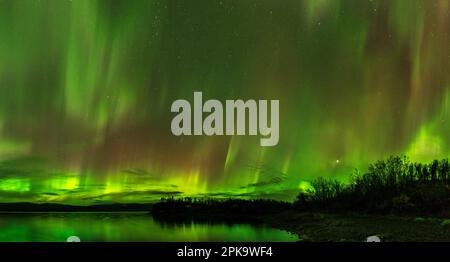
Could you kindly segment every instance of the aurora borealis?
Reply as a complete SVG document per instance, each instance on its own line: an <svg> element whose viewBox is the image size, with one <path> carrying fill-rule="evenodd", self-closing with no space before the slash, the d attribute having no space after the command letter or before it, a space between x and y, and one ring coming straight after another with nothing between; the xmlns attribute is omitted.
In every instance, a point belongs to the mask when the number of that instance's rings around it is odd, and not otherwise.
<svg viewBox="0 0 450 262"><path fill-rule="evenodd" d="M170 0L99 0L0 0L0 202L28 201L86 204L109 202L148 202L164 196L261 197L289 200L308 185L307 181L320 176L346 179L354 168L364 169L370 163L393 154L404 154L416 162L450 157L450 1L444 0L203 0L184 1ZM170 127L172 102L177 99L191 99L194 91L202 91L204 98L280 100L280 133L278 146L260 148L259 137L247 136L173 136Z"/></svg>

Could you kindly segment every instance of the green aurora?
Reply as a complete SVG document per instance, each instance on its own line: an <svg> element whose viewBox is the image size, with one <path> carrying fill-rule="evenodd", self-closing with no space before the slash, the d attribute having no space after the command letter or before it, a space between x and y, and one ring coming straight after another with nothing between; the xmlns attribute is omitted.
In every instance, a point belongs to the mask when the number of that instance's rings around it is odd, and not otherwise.
<svg viewBox="0 0 450 262"><path fill-rule="evenodd" d="M364 170L368 164L393 154L404 154L416 162L450 157L450 1L444 0L220 0L143 0L139 1L49 0L0 0L0 202L30 201L87 204L110 202L144 202L156 200L163 196L260 197L289 200L308 187L308 180L321 176L346 179L355 168ZM280 99L280 141L276 147L259 147L259 136L179 137L171 135L170 122L174 114L170 112L171 103L177 99L192 99L193 91L202 91L205 99Z"/></svg>

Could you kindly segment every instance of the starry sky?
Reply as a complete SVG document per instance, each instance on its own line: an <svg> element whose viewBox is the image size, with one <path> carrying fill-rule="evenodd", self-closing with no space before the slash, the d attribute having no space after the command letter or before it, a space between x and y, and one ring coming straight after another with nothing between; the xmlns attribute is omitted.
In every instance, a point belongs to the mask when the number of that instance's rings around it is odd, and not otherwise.
<svg viewBox="0 0 450 262"><path fill-rule="evenodd" d="M412 161L426 161L448 157L450 153L450 110L448 106L450 81L450 0L234 0L107 0L0 0L0 202L30 201L81 204L116 202L146 202L169 196L269 198L291 200L301 191L308 188L308 181L321 176L345 180L355 168L363 170L372 162L394 154L407 155ZM172 102L177 99L193 100L193 91L202 91L204 99L276 99L280 101L280 140L276 147L260 147L259 136L173 136L170 129Z"/></svg>

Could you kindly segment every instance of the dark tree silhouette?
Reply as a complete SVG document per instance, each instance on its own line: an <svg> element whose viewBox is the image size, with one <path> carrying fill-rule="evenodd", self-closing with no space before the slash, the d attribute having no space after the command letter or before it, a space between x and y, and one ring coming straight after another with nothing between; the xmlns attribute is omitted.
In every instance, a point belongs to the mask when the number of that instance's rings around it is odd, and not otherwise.
<svg viewBox="0 0 450 262"><path fill-rule="evenodd" d="M379 161L369 166L367 172L361 173L357 170L352 174L350 183L344 183L334 179L319 178L311 183L313 190L300 194L295 204L297 208L305 210L309 209L337 211L397 212L406 212L430 214L434 214L445 211L450 205L450 170L448 160L444 159L440 161L435 160L428 164L410 162L407 157L392 156L383 161Z"/></svg>

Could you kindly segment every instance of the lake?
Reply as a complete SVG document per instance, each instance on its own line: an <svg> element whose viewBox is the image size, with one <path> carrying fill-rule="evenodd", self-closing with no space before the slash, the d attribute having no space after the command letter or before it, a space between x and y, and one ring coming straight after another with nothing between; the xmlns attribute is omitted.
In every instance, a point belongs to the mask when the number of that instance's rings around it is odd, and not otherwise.
<svg viewBox="0 0 450 262"><path fill-rule="evenodd" d="M103 242L165 241L169 242L182 241L256 241L270 242L293 241L299 240L297 236L284 231L260 225L244 224L222 224L188 223L178 224L155 221L151 216L144 212L96 213L85 212L69 213L0 213L0 242L65 242L69 236L77 236L84 242L96 241Z"/></svg>

